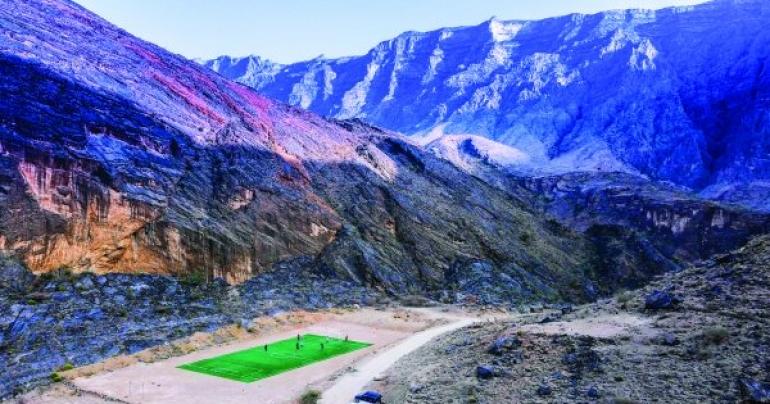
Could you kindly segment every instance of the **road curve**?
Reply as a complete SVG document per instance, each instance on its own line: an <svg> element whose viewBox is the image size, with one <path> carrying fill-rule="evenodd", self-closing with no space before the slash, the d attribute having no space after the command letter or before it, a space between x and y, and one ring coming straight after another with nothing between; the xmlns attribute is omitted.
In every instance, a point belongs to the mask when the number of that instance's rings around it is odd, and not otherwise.
<svg viewBox="0 0 770 404"><path fill-rule="evenodd" d="M417 333L406 339L389 349L376 355L359 365L355 365L355 371L344 375L337 380L335 384L323 392L319 404L347 404L352 402L355 395L361 392L366 385L393 365L396 361L427 343L434 338L446 333L467 326L479 320L467 317L448 324L427 329Z"/></svg>

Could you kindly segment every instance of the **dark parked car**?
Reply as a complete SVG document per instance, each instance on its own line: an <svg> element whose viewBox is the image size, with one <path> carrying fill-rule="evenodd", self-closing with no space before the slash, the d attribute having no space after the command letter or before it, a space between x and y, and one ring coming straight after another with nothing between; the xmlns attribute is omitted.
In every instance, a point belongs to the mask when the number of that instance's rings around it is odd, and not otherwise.
<svg viewBox="0 0 770 404"><path fill-rule="evenodd" d="M355 396L355 402L377 403L382 404L382 395L375 391L366 391L362 393Z"/></svg>

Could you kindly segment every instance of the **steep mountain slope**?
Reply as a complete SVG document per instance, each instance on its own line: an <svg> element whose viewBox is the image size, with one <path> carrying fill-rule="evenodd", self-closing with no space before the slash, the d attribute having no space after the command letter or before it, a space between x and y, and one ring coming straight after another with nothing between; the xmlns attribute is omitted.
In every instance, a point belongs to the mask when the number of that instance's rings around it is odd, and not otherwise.
<svg viewBox="0 0 770 404"><path fill-rule="evenodd" d="M426 135L423 140L439 150L466 140L524 174L556 174L578 170L599 171L625 171L690 187L711 198L744 203L753 208L770 209L770 152L768 114L770 110L770 30L765 22L770 18L770 4L760 0L717 0L703 5L654 11L646 10L611 11L592 15L571 15L538 21L489 21L474 27L448 28L426 33L408 32L378 45L366 55L333 60L320 59L284 66L246 58L235 61L234 65L250 65L251 69L227 69L229 58L210 61L206 65L269 96L334 118L359 117L379 126L409 134ZM488 137L509 147L486 144L473 136Z"/></svg>
<svg viewBox="0 0 770 404"><path fill-rule="evenodd" d="M243 86L228 81L206 69L135 38L68 1L41 1L5 1L0 12L0 66L4 79L0 85L0 249L19 257L37 273L64 267L98 272L200 273L237 282L271 267L274 262L307 257L306 267L392 291L422 291L443 286L446 271L458 271L481 262L517 283L518 298L586 298L579 286L593 273L590 241L561 227L549 227L520 201L463 172L404 139L357 122L334 122L269 101Z"/></svg>
<svg viewBox="0 0 770 404"><path fill-rule="evenodd" d="M712 255L741 247L752 235L770 233L770 222L766 214L700 198L684 187L648 180L632 174L581 172L535 177L521 176L506 169L488 155L462 141L458 146L465 153L439 154L467 173L506 193L549 218L549 222L558 223L582 234L591 240L595 247L597 279L601 279L600 292L606 293L619 288L630 289L640 287L653 275L682 269L694 262L708 258Z"/></svg>

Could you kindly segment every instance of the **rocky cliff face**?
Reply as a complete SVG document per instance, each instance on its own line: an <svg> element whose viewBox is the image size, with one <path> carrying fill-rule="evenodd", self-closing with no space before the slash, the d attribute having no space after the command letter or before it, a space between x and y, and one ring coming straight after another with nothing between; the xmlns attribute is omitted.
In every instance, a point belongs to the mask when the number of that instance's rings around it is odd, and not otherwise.
<svg viewBox="0 0 770 404"><path fill-rule="evenodd" d="M403 137L354 120L335 121L273 102L200 66L133 37L69 1L7 1L0 13L0 67L4 78L0 90L0 249L23 260L36 273L67 267L79 271L175 274L197 273L238 283L281 262L303 257L306 269L338 276L384 290L441 293L448 285L458 290L455 300L493 289L491 300L582 299L594 297L597 286L611 291L617 279L645 280L650 274L741 244L751 235L767 230L767 217L705 204L688 194L644 190L647 185L632 184L627 193L592 189L613 184L579 176L525 180L508 171L495 157L508 156L503 149L493 156L479 149L480 138L423 147ZM621 228L624 243L616 247L612 231L597 226ZM626 272L614 270L620 259Z"/></svg>
<svg viewBox="0 0 770 404"><path fill-rule="evenodd" d="M76 271L177 274L198 272L237 283L282 261L305 256L307 268L391 291L422 291L443 287L447 271L477 262L515 274L523 295L535 298L585 298L582 289L568 286L583 283L591 264L589 239L562 228L550 228L524 203L470 175L402 137L353 121L332 121L269 100L202 67L135 38L72 3L52 1L4 1L0 16L0 95L0 250L20 258L37 273L68 266Z"/></svg>
<svg viewBox="0 0 770 404"><path fill-rule="evenodd" d="M579 172L539 177L522 176L509 170L465 142L461 142L456 149L443 148L438 154L466 172L527 205L547 218L546 225L556 228L560 225L578 232L589 239L594 247L592 255L596 272L591 278L600 280L596 292L608 293L619 288L629 289L640 287L654 275L680 270L688 265L716 254L740 247L754 235L770 232L770 219L768 215L733 205L713 202L696 195L685 187L648 180L632 174Z"/></svg>
<svg viewBox="0 0 770 404"><path fill-rule="evenodd" d="M686 186L710 198L743 203L755 209L770 209L768 112L770 108L770 30L765 23L770 16L770 4L759 0L719 0L697 6L654 11L644 10L613 11L591 15L572 15L538 21L489 21L474 27L447 28L425 33L408 32L378 45L364 56L331 60L322 58L283 67L253 58L240 59L234 64L252 67L233 70L231 60L223 57L205 64L224 75L253 87L270 97L326 115L341 118L359 117L380 126L409 134L424 135L423 141L437 145L481 136L497 141L504 146L475 141L477 147L523 174L557 174L573 171L625 171Z"/></svg>
<svg viewBox="0 0 770 404"><path fill-rule="evenodd" d="M620 289L629 289L641 287L654 275L681 270L692 263L707 259L715 254L741 247L754 235L770 233L770 221L767 216L731 206L718 204L698 198L682 189L652 182L627 174L600 174L580 173L551 177L517 179L523 186L541 196L535 204L565 225L582 231L597 247L596 255L600 272L596 276L601 281L605 292Z"/></svg>

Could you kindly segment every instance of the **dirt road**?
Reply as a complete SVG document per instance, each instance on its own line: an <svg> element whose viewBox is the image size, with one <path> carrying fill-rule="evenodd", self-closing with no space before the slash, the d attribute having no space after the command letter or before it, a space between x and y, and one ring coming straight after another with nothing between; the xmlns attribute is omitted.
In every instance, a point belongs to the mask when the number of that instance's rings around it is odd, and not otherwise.
<svg viewBox="0 0 770 404"><path fill-rule="evenodd" d="M323 392L320 404L345 404L350 403L355 395L360 392L375 378L392 366L397 360L419 348L438 336L471 324L478 320L471 318L462 318L445 325L434 327L417 333L409 337L390 348L374 356L355 367L355 371L342 377L332 386Z"/></svg>

